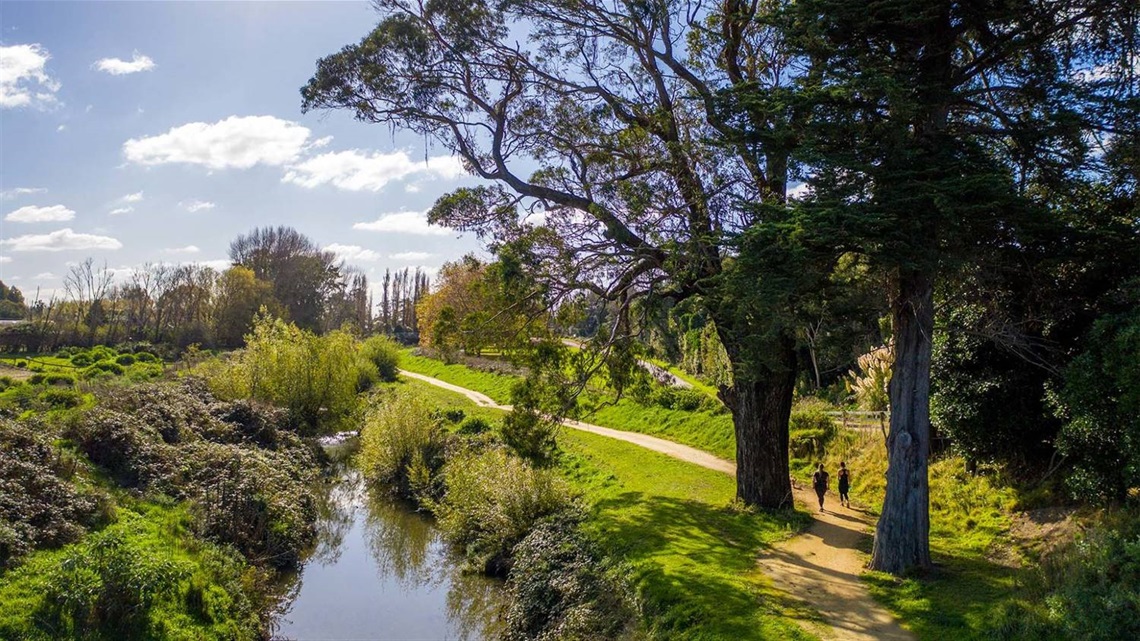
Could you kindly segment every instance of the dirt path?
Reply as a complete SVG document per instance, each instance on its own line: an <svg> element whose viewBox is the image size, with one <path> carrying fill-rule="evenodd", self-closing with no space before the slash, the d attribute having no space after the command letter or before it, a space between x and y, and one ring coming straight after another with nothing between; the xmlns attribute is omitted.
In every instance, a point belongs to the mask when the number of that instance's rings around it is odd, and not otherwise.
<svg viewBox="0 0 1140 641"><path fill-rule="evenodd" d="M820 614L828 626L810 630L824 638L846 641L911 641L915 637L899 625L888 612L873 600L859 577L865 563L857 549L873 525L873 520L861 511L840 507L833 491L827 498L825 512L819 512L815 494L807 489L796 489L795 498L815 519L805 533L775 546L757 561L780 590L802 599ZM624 441L713 470L735 475L735 464L697 449L648 435L612 429L566 419L563 424L569 427ZM499 404L486 395L421 374L400 370L402 375L462 394L480 406L510 411L512 406Z"/></svg>

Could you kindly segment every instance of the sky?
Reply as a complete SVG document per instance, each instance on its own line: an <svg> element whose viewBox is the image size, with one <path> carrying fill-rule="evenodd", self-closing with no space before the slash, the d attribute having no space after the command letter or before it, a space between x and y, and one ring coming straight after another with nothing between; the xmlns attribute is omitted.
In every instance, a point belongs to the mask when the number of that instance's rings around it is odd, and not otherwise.
<svg viewBox="0 0 1140 641"><path fill-rule="evenodd" d="M300 89L312 75L317 60L363 38L380 18L367 1L311 2L0 2L0 280L20 288L28 298L62 295L62 278L70 266L89 257L122 275L145 263L200 263L224 268L230 241L259 226L290 225L379 280L386 268L423 267L430 271L479 247L474 237L427 224L424 213L439 196L474 181L450 153L410 133L354 121L348 111L300 113Z"/></svg>

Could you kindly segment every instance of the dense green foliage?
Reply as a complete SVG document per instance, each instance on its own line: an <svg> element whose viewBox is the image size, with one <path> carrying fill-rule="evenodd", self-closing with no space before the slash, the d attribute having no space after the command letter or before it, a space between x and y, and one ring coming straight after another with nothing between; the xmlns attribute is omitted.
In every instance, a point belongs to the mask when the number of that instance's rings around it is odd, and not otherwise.
<svg viewBox="0 0 1140 641"><path fill-rule="evenodd" d="M461 546L475 563L493 573L503 573L509 566L513 548L544 518L566 510L570 507L569 491L551 471L532 467L528 462L500 448L490 448L483 451L461 451L450 457L443 469L444 495L433 508L439 524L449 539Z"/></svg>
<svg viewBox="0 0 1140 641"><path fill-rule="evenodd" d="M232 641L257 639L261 624L255 602L250 599L247 585L257 579L235 553L192 537L189 527L191 520L182 509L162 506L132 505L120 510L117 523L57 551L36 553L25 564L0 577L0 638L33 641L64 639L107 641L139 639L194 641Z"/></svg>
<svg viewBox="0 0 1140 641"><path fill-rule="evenodd" d="M234 355L229 362L211 361L202 365L202 372L215 394L228 399L252 399L285 408L293 421L301 425L305 433L351 425L359 410L358 391L369 388L380 376L378 362L390 370L394 356L382 339L374 339L363 352L360 342L345 331L337 330L321 335L303 330L282 320L263 316L256 321L245 348Z"/></svg>
<svg viewBox="0 0 1140 641"><path fill-rule="evenodd" d="M435 497L434 480L443 464L447 438L440 421L432 416L432 408L423 397L409 390L401 390L383 396L368 413L361 434L361 447L357 462L366 478L385 485L405 497L416 497L429 500Z"/></svg>
<svg viewBox="0 0 1140 641"><path fill-rule="evenodd" d="M504 637L511 641L554 641L564 639L616 639L636 619L630 605L635 601L619 568L607 561L598 546L581 533L577 520L565 516L540 523L512 549L513 566L507 584L509 599L506 615L507 629Z"/></svg>
<svg viewBox="0 0 1140 641"><path fill-rule="evenodd" d="M1007 608L996 623L996 638L1025 640L1046 639L1079 639L1091 641L1107 641L1140 637L1140 519L1134 513L1111 516L1061 549L1048 555L1039 567L1030 571L1023 599Z"/></svg>

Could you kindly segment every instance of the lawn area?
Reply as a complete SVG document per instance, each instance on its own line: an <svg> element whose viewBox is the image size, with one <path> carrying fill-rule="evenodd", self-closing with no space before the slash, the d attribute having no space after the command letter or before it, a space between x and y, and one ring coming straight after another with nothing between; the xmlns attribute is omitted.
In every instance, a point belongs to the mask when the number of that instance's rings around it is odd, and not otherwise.
<svg viewBox="0 0 1140 641"><path fill-rule="evenodd" d="M559 465L591 511L586 528L610 555L629 564L632 578L644 602L650 628L656 638L685 639L811 639L795 621L816 619L815 615L773 588L755 562L760 550L802 529L810 519L800 512L756 513L732 508L736 482L730 476L686 463L628 443L566 428L558 438L565 453Z"/></svg>
<svg viewBox="0 0 1140 641"><path fill-rule="evenodd" d="M698 528L717 532L718 546L730 540L744 548L759 549L768 541L764 523L757 523L741 540L726 520L715 529L709 522L734 494L732 478L702 470L628 444L566 429L560 437L571 479L593 506L600 539L622 551L621 557L646 562L649 569L637 576L648 596L660 590L665 603L686 583L677 577L702 576L684 560L701 553L723 572L732 557L707 547L696 537ZM1010 547L1007 537L1017 494L1011 489L992 484L987 477L968 475L960 458L940 458L931 467L931 546L938 567L926 576L901 579L871 572L864 576L873 595L922 639L979 639L991 636L989 627L998 611L1017 596L1018 570L992 561L995 552ZM701 449L732 461L735 446L731 415L647 407L625 399L586 410L583 421L617 429L646 433ZM848 434L835 444L825 463L833 471L841 458L847 460L853 475L852 498L877 513L884 495L886 462L881 436L877 433ZM494 388L510 378L420 358L401 366L494 396ZM706 584L726 589L707 605L734 598L759 598L759 579L751 585L743 578L746 568L735 567L725 576L708 578ZM724 617L722 633L734 636L732 617ZM798 476L810 475L806 460L799 462ZM793 607L782 603L765 615L779 619L780 607ZM666 527L667 537L655 535L653 526ZM702 604L700 593L687 596ZM739 558L752 558L737 548ZM705 617L694 613L693 621Z"/></svg>
<svg viewBox="0 0 1140 641"><path fill-rule="evenodd" d="M438 360L413 354L411 350L403 350L400 355L399 368L425 375L483 393L502 404L509 404L511 400L510 395L512 385L516 382L516 378L495 373L478 371L460 364L446 364Z"/></svg>

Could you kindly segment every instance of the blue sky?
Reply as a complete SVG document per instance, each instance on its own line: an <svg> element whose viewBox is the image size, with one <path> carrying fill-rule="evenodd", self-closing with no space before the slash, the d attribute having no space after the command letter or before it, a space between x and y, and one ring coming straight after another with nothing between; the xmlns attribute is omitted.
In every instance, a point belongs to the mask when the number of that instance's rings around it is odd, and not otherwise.
<svg viewBox="0 0 1140 641"><path fill-rule="evenodd" d="M474 238L426 225L422 214L439 195L472 181L445 149L429 147L420 137L358 122L342 111L301 115L299 89L313 73L316 60L362 38L379 19L368 2L2 2L0 13L0 279L33 296L39 286L43 296L58 290L69 265L89 257L123 272L146 262L199 262L222 265L231 239L259 225L291 225L377 278L385 269L421 266L432 269L478 247Z"/></svg>

